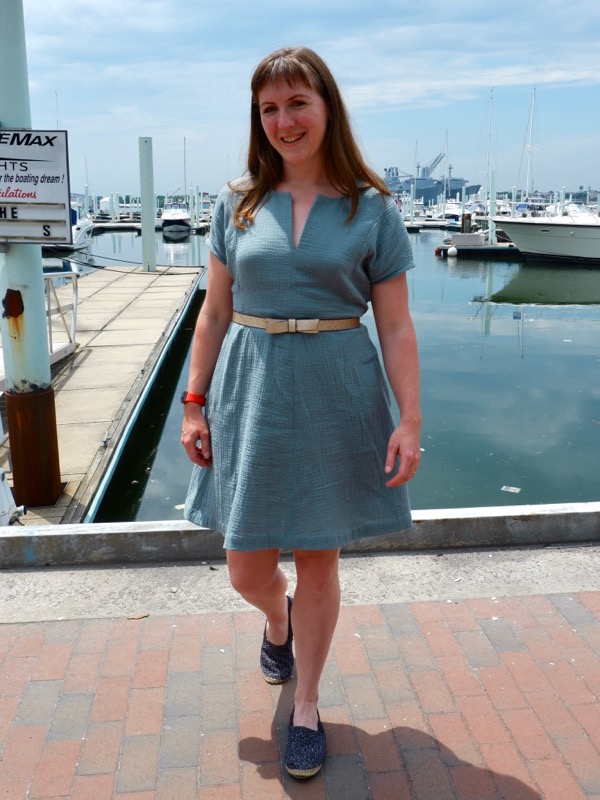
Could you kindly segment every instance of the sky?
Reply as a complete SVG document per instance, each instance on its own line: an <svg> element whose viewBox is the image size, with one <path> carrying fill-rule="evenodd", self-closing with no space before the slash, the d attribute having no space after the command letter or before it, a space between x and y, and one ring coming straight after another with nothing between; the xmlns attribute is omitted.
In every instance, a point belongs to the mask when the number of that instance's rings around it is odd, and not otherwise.
<svg viewBox="0 0 600 800"><path fill-rule="evenodd" d="M249 83L254 68L265 55L282 46L308 45L326 59L343 92L360 146L369 164L380 174L393 165L409 175L441 153L445 156L433 176L442 178L451 163L453 175L487 186L492 172L497 190L528 187L542 191L600 189L600 0L503 0L499 2L371 0L217 0L211 4L190 0L104 0L95 4L58 0L23 0L33 129L66 129L68 133L71 191L95 194L139 194L139 137L152 137L154 189L157 194L181 193L185 184L213 193L244 172L249 128Z"/></svg>

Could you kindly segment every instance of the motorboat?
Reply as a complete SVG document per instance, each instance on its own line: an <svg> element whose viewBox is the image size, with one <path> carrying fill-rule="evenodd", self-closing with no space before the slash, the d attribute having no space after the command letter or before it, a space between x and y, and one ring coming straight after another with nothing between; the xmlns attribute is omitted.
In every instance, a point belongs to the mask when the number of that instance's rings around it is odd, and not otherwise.
<svg viewBox="0 0 600 800"><path fill-rule="evenodd" d="M60 243L52 245L42 245L43 252L52 252L77 251L86 249L89 247L94 231L94 225L92 220L81 203L72 200L70 211L70 217L72 232L72 243Z"/></svg>
<svg viewBox="0 0 600 800"><path fill-rule="evenodd" d="M162 212L161 219L162 231L172 234L176 232L189 234L191 229L191 216L189 206L186 202L165 202Z"/></svg>
<svg viewBox="0 0 600 800"><path fill-rule="evenodd" d="M508 218L500 217L495 220L526 260L573 262L595 266L600 266L600 218L591 212L572 215Z"/></svg>

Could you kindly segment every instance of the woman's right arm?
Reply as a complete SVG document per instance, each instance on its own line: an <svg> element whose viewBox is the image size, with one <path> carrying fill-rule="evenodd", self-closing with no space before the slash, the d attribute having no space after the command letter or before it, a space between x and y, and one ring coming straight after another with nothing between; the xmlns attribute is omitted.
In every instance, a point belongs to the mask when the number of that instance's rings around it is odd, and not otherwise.
<svg viewBox="0 0 600 800"><path fill-rule="evenodd" d="M206 295L198 316L193 338L189 376L187 390L192 393L204 395L208 390L221 347L232 317L232 281L225 265L210 252L208 262L208 274ZM181 442L190 460L199 466L208 467L212 462L212 457L209 427L201 407L194 403L186 403L184 407Z"/></svg>

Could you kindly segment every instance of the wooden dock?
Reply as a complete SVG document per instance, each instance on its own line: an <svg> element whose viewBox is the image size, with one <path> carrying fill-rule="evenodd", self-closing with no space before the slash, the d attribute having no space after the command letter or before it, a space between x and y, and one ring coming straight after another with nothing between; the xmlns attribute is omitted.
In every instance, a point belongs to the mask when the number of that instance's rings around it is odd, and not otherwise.
<svg viewBox="0 0 600 800"><path fill-rule="evenodd" d="M197 290L205 268L160 267L154 272L145 272L140 268L107 267L79 277L75 351L54 365L52 371L52 382L54 387L61 477L64 491L54 506L31 509L20 521L27 526L80 523L110 462L111 456L163 351L177 327L180 318ZM0 447L0 464L12 485L9 444L8 437ZM59 294L73 291L69 284L58 289Z"/></svg>

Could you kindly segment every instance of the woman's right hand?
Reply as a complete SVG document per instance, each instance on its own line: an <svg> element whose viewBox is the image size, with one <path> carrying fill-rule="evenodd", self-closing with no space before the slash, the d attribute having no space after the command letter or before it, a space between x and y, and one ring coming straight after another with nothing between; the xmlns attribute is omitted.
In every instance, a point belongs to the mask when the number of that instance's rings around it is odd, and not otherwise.
<svg viewBox="0 0 600 800"><path fill-rule="evenodd" d="M212 463L211 443L209 426L200 406L193 403L186 403L184 407L182 429L181 442L190 460L201 467L210 467Z"/></svg>

